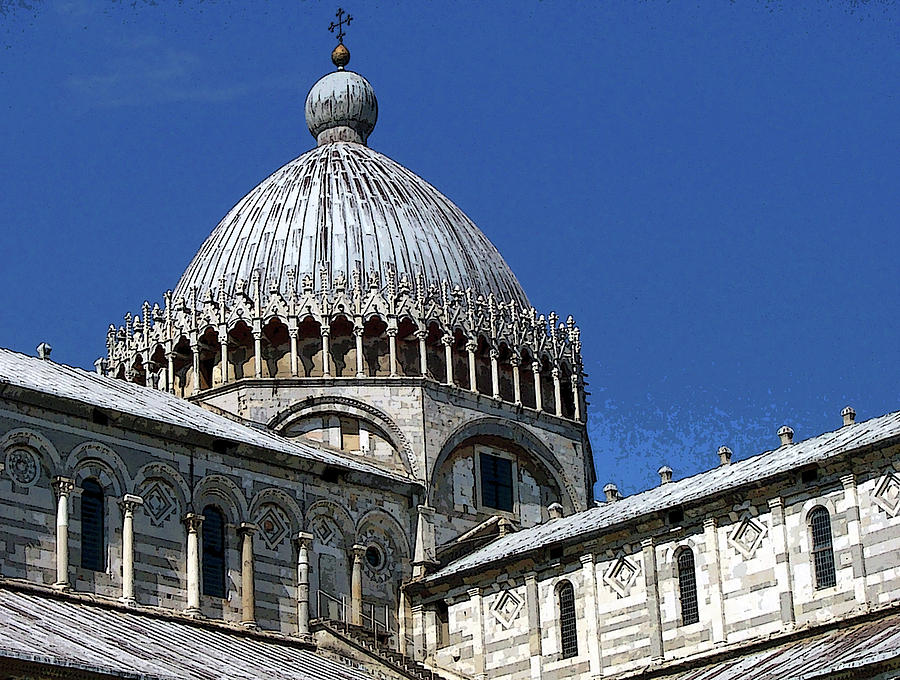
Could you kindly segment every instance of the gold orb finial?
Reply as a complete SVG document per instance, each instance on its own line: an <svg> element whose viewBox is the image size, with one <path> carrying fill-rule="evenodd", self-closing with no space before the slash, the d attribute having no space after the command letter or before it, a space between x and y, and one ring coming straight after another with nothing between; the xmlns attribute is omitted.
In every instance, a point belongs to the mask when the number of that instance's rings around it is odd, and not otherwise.
<svg viewBox="0 0 900 680"><path fill-rule="evenodd" d="M341 43L336 46L331 55L332 61L338 69L342 69L350 62L350 51Z"/></svg>

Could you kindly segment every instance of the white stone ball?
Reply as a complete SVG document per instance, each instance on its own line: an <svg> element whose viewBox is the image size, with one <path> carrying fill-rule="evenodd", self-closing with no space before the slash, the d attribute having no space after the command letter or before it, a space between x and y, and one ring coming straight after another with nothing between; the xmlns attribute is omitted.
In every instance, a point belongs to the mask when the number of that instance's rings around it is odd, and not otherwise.
<svg viewBox="0 0 900 680"><path fill-rule="evenodd" d="M305 111L307 126L319 145L337 141L346 141L365 144L376 123L378 108L373 88L367 80L355 72L340 70L328 74L314 84L306 98Z"/></svg>

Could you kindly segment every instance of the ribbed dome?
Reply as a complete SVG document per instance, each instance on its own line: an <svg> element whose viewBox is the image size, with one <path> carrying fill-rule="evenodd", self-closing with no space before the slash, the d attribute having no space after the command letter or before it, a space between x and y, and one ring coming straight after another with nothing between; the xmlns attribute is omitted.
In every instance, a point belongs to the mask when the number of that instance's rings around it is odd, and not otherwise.
<svg viewBox="0 0 900 680"><path fill-rule="evenodd" d="M277 170L237 203L209 236L184 273L174 293L185 297L193 286L201 297L208 290L218 291L223 276L227 295L234 292L238 280L249 281L254 270L259 270L260 280L267 289L275 282L282 293L288 293L288 270L294 267L298 291L304 274L312 274L318 289L320 268L326 264L333 277L343 273L349 280L354 270L379 273L384 281L391 264L399 275L407 274L411 281L421 272L427 283L449 282L453 286L529 305L524 291L495 247L461 210L426 181L392 160L359 143L331 142L311 150Z"/></svg>

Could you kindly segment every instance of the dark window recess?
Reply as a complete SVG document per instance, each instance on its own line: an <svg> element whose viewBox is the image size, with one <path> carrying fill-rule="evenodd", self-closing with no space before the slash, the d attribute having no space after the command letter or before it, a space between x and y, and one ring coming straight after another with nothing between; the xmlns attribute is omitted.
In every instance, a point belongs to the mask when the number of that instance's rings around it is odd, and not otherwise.
<svg viewBox="0 0 900 680"><path fill-rule="evenodd" d="M449 628L449 609L447 603L443 601L438 601L435 605L435 611L437 627L437 638L438 647L445 647L450 643Z"/></svg>
<svg viewBox="0 0 900 680"><path fill-rule="evenodd" d="M818 507L809 514L809 522L811 534L812 550L816 585L817 589L831 587L836 585L836 574L832 542L832 537L829 513L823 507Z"/></svg>
<svg viewBox="0 0 900 680"><path fill-rule="evenodd" d="M694 558L691 549L684 549L677 555L677 563L682 625L688 625L699 622L699 616Z"/></svg>
<svg viewBox="0 0 900 680"><path fill-rule="evenodd" d="M80 497L81 523L81 567L95 571L103 571L105 567L104 496L102 488L96 481L88 479L82 485L82 492Z"/></svg>
<svg viewBox="0 0 900 680"><path fill-rule="evenodd" d="M578 652L577 629L577 624L574 591L574 586L570 582L566 581L558 585L557 592L559 612L561 648L563 658L571 658L577 656Z"/></svg>
<svg viewBox="0 0 900 680"><path fill-rule="evenodd" d="M92 419L93 423L103 426L107 426L109 423L109 419L106 413L95 407L92 412Z"/></svg>
<svg viewBox="0 0 900 680"><path fill-rule="evenodd" d="M549 548L548 553L549 559L553 560L557 560L562 558L564 554L564 546L553 546Z"/></svg>
<svg viewBox="0 0 900 680"><path fill-rule="evenodd" d="M225 586L225 523L223 514L219 509L213 506L206 506L203 511L204 520L202 524L202 591L204 595L222 598L226 597Z"/></svg>
<svg viewBox="0 0 900 680"><path fill-rule="evenodd" d="M815 467L802 469L800 474L801 478L801 482L805 484L809 484L817 481L818 477L818 469Z"/></svg>
<svg viewBox="0 0 900 680"><path fill-rule="evenodd" d="M323 471L321 475L321 480L327 484L333 484L337 483L340 479L340 469L331 467L326 467Z"/></svg>
<svg viewBox="0 0 900 680"><path fill-rule="evenodd" d="M677 525L683 523L684 519L684 513L682 508L678 508L671 510L668 514L668 523L673 525Z"/></svg>
<svg viewBox="0 0 900 680"><path fill-rule="evenodd" d="M480 458L482 503L484 506L504 511L512 512L513 508L512 462L508 459L488 454L480 453Z"/></svg>

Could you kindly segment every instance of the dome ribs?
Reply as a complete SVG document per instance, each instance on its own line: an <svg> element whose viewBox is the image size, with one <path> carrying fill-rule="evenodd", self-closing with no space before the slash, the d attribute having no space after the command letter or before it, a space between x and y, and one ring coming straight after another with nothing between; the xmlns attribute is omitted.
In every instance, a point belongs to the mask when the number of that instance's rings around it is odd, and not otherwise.
<svg viewBox="0 0 900 680"><path fill-rule="evenodd" d="M231 332L240 319L258 329L275 313L292 329L308 316L323 327L330 325L339 304L349 316L376 313L385 324L393 324L397 316L409 316L420 331L435 323L437 335L461 332L468 340L480 342L478 352L502 347L507 372L510 355L526 362L540 360L548 380L553 368L566 381L580 377L580 336L573 322L560 323L556 315L537 316L510 268L485 234L451 201L430 184L391 159L360 144L336 142L321 145L284 165L254 188L232 208L199 249L165 307L153 319L134 322L114 333L110 344L110 367L133 366L136 353L148 353L160 344L171 349L180 337L197 339L208 325ZM260 273L259 285L252 283L255 271Z"/></svg>

